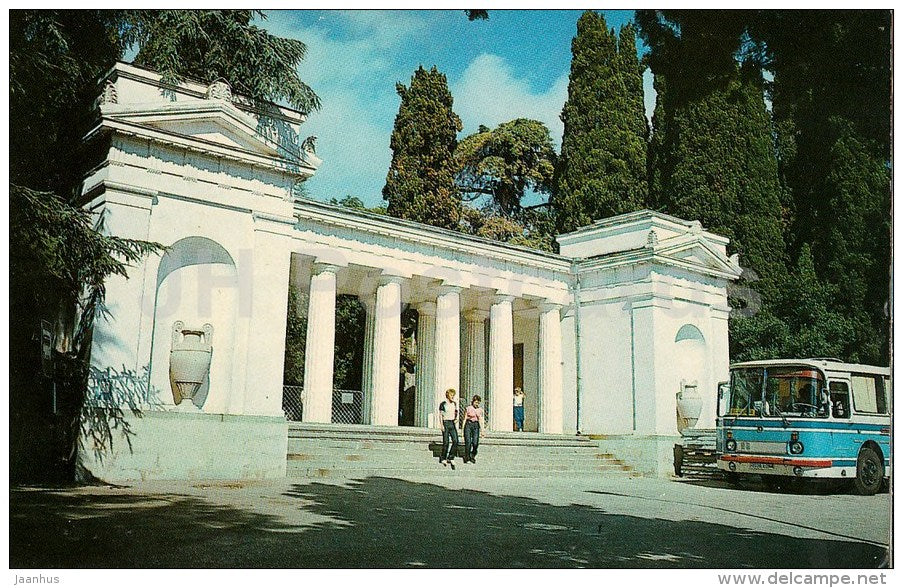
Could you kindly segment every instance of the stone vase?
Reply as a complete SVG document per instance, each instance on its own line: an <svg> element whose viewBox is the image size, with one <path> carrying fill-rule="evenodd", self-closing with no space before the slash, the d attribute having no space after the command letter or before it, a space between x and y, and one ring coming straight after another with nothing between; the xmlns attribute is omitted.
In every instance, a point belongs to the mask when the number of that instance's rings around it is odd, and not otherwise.
<svg viewBox="0 0 903 588"><path fill-rule="evenodd" d="M204 382L208 375L212 359L212 340L213 328L210 324L206 324L199 330L185 327L183 321L178 321L173 324L172 339L172 346L170 356L170 374L174 403L178 406L185 398L194 404L195 395Z"/></svg>
<svg viewBox="0 0 903 588"><path fill-rule="evenodd" d="M700 394L696 383L687 384L682 382L680 392L677 396L677 407L678 415L686 424L687 428L693 428L701 415L702 407L702 398Z"/></svg>

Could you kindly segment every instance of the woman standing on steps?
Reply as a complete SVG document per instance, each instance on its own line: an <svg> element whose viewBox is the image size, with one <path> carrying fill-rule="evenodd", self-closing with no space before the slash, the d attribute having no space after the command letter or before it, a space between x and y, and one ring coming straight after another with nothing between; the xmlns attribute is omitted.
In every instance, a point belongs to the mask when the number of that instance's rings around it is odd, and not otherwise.
<svg viewBox="0 0 903 588"><path fill-rule="evenodd" d="M521 432L523 431L524 421L524 404L525 394L519 386L514 389L513 402L513 407L514 429Z"/></svg>
<svg viewBox="0 0 903 588"><path fill-rule="evenodd" d="M439 407L440 417L442 424L443 446L440 461L444 466L448 465L455 470L454 459L458 451L459 440L457 431L458 409L457 403L453 400L457 392L451 388L446 391L446 400L440 403Z"/></svg>
<svg viewBox="0 0 903 588"><path fill-rule="evenodd" d="M474 465L479 442L480 431L483 424L484 414L484 410L480 407L481 399L480 395L474 395L472 402L465 410L465 421L464 430L465 450L464 463L470 462Z"/></svg>

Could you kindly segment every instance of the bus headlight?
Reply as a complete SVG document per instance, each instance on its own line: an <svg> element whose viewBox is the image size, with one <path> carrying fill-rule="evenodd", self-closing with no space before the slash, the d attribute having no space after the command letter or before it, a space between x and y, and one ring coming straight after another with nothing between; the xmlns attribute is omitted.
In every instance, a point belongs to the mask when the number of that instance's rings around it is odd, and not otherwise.
<svg viewBox="0 0 903 588"><path fill-rule="evenodd" d="M789 449L790 453L795 455L802 454L804 450L804 447L801 441L796 440L789 443Z"/></svg>
<svg viewBox="0 0 903 588"><path fill-rule="evenodd" d="M736 451L737 447L737 442L733 439L729 439L726 443L726 447L727 451L732 452Z"/></svg>

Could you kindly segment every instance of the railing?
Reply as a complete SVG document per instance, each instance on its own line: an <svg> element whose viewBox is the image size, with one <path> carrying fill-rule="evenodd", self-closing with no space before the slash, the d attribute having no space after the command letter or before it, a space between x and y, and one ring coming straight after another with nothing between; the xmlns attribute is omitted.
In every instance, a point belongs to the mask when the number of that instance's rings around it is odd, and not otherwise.
<svg viewBox="0 0 903 588"><path fill-rule="evenodd" d="M363 424L363 392L354 390L333 390L332 413L332 423L343 424Z"/></svg>
<svg viewBox="0 0 903 588"><path fill-rule="evenodd" d="M334 390L332 401L332 423L339 424L363 424L363 392L356 390ZM287 421L301 421L303 417L304 391L303 386L284 386L282 405Z"/></svg>
<svg viewBox="0 0 903 588"><path fill-rule="evenodd" d="M284 385L283 389L282 406L286 419L290 421L302 421L303 409L304 391L303 386L294 386Z"/></svg>

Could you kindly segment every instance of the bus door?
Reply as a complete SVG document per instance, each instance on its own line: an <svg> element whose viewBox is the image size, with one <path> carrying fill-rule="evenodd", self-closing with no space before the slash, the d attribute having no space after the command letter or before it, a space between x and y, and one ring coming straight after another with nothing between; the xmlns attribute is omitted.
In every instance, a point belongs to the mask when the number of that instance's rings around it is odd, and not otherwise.
<svg viewBox="0 0 903 588"><path fill-rule="evenodd" d="M855 454L858 449L853 442L853 438L848 431L852 428L851 421L852 406L851 401L851 386L849 380L845 378L832 378L828 386L830 403L830 420L832 421L831 434L832 457L842 457L847 458Z"/></svg>

